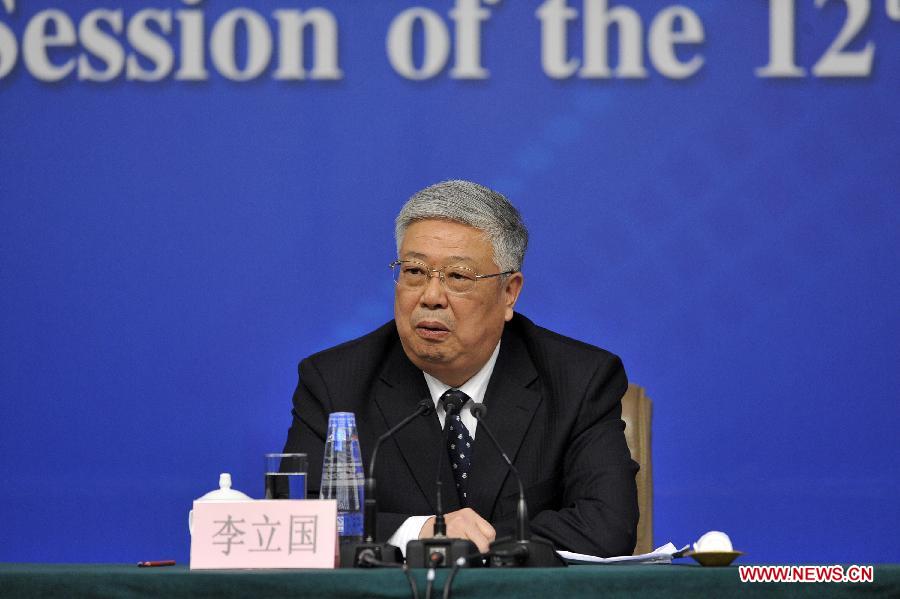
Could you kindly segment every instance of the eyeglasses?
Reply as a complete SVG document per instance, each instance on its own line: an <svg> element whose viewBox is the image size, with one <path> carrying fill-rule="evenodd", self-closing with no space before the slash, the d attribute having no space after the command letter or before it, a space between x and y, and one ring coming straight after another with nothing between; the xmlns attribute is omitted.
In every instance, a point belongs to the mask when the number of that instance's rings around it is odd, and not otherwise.
<svg viewBox="0 0 900 599"><path fill-rule="evenodd" d="M513 274L515 270L491 274L478 274L473 270L463 266L447 266L437 269L431 268L425 264L414 260L398 260L390 263L395 283L399 286L410 288L417 288L426 285L433 276L437 275L447 291L456 294L464 294L473 290L478 280Z"/></svg>

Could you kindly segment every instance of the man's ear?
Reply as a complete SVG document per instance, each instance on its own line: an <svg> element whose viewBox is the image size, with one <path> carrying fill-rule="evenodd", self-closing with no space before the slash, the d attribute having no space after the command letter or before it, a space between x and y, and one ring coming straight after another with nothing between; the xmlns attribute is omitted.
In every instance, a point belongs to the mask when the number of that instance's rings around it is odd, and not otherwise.
<svg viewBox="0 0 900 599"><path fill-rule="evenodd" d="M521 272L517 272L508 276L505 281L502 293L506 311L505 314L505 320L508 321L512 319L514 312L514 308L524 283L524 278Z"/></svg>

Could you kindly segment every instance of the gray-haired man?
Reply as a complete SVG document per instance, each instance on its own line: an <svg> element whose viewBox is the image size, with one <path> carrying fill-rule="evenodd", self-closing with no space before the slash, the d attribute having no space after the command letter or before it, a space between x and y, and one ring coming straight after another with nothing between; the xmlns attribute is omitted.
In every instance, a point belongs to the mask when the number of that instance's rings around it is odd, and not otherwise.
<svg viewBox="0 0 900 599"><path fill-rule="evenodd" d="M491 407L486 420L523 477L533 532L551 540L557 548L598 555L623 555L633 551L638 516L634 476L638 466L631 460L624 436L620 400L628 384L620 360L609 352L542 329L513 311L524 282L521 268L529 236L518 212L501 194L469 181L446 181L419 191L406 203L395 221L398 258L392 265L396 286L393 320L368 335L314 355L299 363L300 380L293 399L296 415L284 450L310 454L309 491L317 494L328 412L356 412L362 450L366 463L376 438L413 411L423 396L435 402L437 415L415 421L382 447L376 470L379 486L379 532L401 548L411 539L431 536L433 529L435 467L440 450L450 454L441 478L458 493L444 493L448 536L471 539L483 552L494 539L513 534L517 485L486 435L477 435L477 423L468 408L445 424L453 430L450 448L440 446L446 417L441 398L450 393L464 392L463 400Z"/></svg>

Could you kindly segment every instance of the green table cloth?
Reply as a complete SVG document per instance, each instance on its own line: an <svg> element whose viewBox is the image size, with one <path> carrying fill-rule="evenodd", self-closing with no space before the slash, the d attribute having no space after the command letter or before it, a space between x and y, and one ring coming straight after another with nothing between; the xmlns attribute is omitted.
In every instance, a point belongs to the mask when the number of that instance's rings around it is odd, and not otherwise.
<svg viewBox="0 0 900 599"><path fill-rule="evenodd" d="M399 569L355 570L191 571L185 565L157 568L139 568L133 565L81 564L8 564L0 564L0 597L249 597L271 598L282 597L362 597L406 599L412 596L408 580ZM452 586L452 597L496 599L501 597L552 598L609 597L688 597L775 596L836 597L855 596L900 598L900 565L876 565L872 583L741 583L737 566L722 568L706 568L685 564L667 565L595 566L574 566L556 569L461 569ZM425 598L425 570L412 570L421 598ZM433 597L440 597L446 571L438 571Z"/></svg>

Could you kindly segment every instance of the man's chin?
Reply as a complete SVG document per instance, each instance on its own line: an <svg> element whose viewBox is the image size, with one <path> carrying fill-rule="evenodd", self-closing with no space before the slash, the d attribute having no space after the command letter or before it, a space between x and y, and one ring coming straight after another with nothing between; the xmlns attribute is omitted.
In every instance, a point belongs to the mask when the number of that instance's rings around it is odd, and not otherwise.
<svg viewBox="0 0 900 599"><path fill-rule="evenodd" d="M438 364L446 362L446 353L436 348L430 347L428 348L417 348L416 355L419 359L432 364Z"/></svg>
<svg viewBox="0 0 900 599"><path fill-rule="evenodd" d="M452 360L452 348L448 347L445 341L432 341L412 336L401 340L405 352L408 358L418 367L423 370L427 370L425 365L446 365Z"/></svg>

